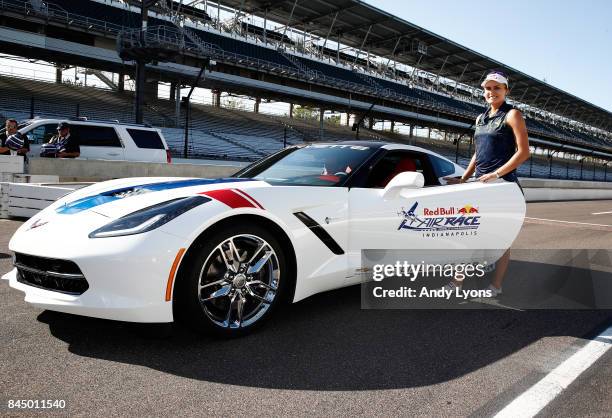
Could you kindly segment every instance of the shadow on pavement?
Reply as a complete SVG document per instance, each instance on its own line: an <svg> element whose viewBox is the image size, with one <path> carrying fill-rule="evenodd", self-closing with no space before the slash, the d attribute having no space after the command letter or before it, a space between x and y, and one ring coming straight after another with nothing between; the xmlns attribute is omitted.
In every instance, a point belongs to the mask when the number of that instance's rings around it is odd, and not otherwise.
<svg viewBox="0 0 612 418"><path fill-rule="evenodd" d="M140 325L94 319L46 311L39 315L38 320L49 325L52 335L68 344L71 352L77 355L142 366L188 378L241 386L307 390L365 390L403 388L435 384L453 379L491 364L546 336L557 335L583 336L597 324L609 319L611 311L539 311L523 312L498 310L460 311L360 310L360 286L355 286L318 295L280 310L261 330L244 338L225 340L200 335L178 325L169 339L144 338L138 331L144 329Z"/></svg>

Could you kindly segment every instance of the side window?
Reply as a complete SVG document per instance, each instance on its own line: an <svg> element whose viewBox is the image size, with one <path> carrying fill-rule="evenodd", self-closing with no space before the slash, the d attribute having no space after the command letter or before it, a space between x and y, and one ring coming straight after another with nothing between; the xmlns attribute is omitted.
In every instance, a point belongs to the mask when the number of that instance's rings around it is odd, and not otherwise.
<svg viewBox="0 0 612 418"><path fill-rule="evenodd" d="M116 132L113 127L105 127L89 125L73 125L71 129L71 135L75 135L78 139L81 146L108 147L123 147Z"/></svg>
<svg viewBox="0 0 612 418"><path fill-rule="evenodd" d="M436 177L443 177L451 175L455 172L455 167L453 163L444 159L431 155L428 156L432 164Z"/></svg>
<svg viewBox="0 0 612 418"><path fill-rule="evenodd" d="M150 130L136 129L127 129L127 131L134 141L138 148L153 149L165 149L162 141L157 131Z"/></svg>
<svg viewBox="0 0 612 418"><path fill-rule="evenodd" d="M391 179L401 172L413 171L422 173L425 179L425 187L430 186L440 185L438 179L426 154L413 151L389 151L386 155L379 160L372 168L368 177L365 188L384 188Z"/></svg>
<svg viewBox="0 0 612 418"><path fill-rule="evenodd" d="M57 124L45 124L34 128L26 133L31 144L40 144L47 143L51 138L53 136L57 133L56 128Z"/></svg>

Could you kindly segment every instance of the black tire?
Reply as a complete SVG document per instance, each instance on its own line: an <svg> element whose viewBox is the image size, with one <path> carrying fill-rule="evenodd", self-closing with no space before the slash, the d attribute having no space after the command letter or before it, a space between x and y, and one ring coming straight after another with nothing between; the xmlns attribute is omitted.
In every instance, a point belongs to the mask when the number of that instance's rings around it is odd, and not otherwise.
<svg viewBox="0 0 612 418"><path fill-rule="evenodd" d="M239 223L216 231L200 240L201 244L192 250L182 265L175 299L180 318L185 320L198 331L210 332L227 337L241 336L261 326L272 314L278 306L286 301L293 280L287 264L285 252L273 234L257 224ZM258 261L265 259L258 272L254 273ZM236 250L232 251L229 241L233 242ZM247 262L254 258L252 264ZM236 259L243 261L238 264Z"/></svg>

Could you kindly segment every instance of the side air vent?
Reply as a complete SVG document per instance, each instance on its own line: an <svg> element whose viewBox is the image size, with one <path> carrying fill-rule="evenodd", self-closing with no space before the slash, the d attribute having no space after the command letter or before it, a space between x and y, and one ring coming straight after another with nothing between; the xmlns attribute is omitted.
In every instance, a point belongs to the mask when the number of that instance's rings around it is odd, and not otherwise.
<svg viewBox="0 0 612 418"><path fill-rule="evenodd" d="M322 226L309 216L303 212L297 212L293 214L316 235L334 254L339 255L345 254L343 250L339 245L329 234Z"/></svg>

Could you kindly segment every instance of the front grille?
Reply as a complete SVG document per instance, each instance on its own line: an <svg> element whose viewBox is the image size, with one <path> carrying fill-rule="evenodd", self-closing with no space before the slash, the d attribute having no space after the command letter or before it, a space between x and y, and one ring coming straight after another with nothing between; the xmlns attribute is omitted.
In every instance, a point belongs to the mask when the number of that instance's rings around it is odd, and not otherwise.
<svg viewBox="0 0 612 418"><path fill-rule="evenodd" d="M24 284L44 289L74 295L79 295L85 292L89 286L87 281L79 268L74 262L66 260L46 258L17 253L15 255L15 266L18 272L17 276L17 280Z"/></svg>

